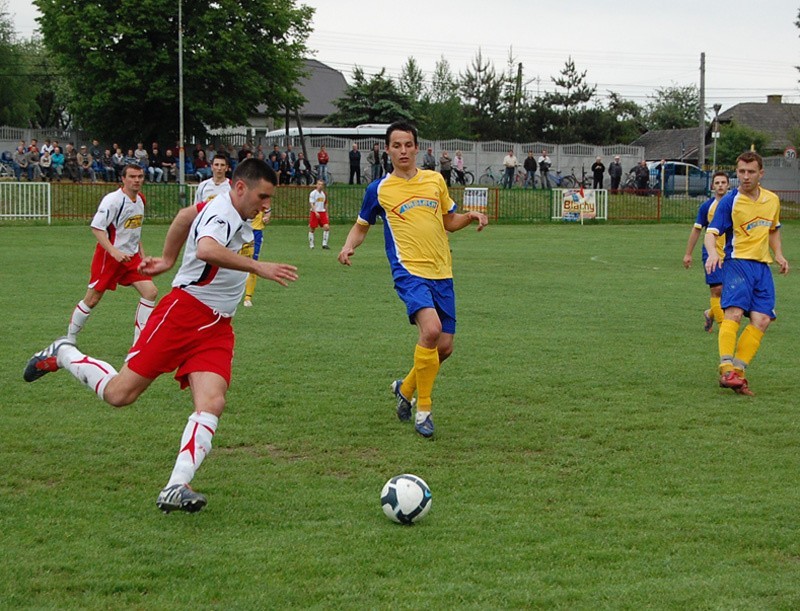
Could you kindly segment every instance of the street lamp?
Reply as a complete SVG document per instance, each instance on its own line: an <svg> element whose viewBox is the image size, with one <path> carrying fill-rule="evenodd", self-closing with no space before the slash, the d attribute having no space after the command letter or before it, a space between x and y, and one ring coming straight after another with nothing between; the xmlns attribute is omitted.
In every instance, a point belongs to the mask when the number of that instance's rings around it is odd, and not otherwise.
<svg viewBox="0 0 800 611"><path fill-rule="evenodd" d="M183 69L183 36L182 13L182 0L178 0L178 78L179 100L179 160L178 177L180 193L180 207L186 207L185 163L184 134L184 122Z"/></svg>
<svg viewBox="0 0 800 611"><path fill-rule="evenodd" d="M712 129L713 149L712 174L716 171L716 164L717 142L720 136L718 118L718 114L721 109L721 104L718 103L713 105L714 113L714 121Z"/></svg>

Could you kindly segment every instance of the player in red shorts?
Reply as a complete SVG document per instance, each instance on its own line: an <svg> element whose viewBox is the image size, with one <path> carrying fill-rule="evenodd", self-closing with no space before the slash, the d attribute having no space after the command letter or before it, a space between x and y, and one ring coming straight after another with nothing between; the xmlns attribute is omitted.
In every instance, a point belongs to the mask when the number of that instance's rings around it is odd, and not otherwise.
<svg viewBox="0 0 800 611"><path fill-rule="evenodd" d="M142 168L136 165L126 165L122 171L122 187L104 197L99 206L90 226L98 243L92 260L90 282L85 296L74 308L67 331L67 338L75 344L77 334L81 331L93 309L100 301L107 290L116 290L117 285L132 286L139 292L140 298L136 311L134 325L134 344L145 325L154 307L157 294L157 289L151 278L141 273L139 269L143 255L141 239L145 200L140 191L145 178Z"/></svg>
<svg viewBox="0 0 800 611"><path fill-rule="evenodd" d="M323 180L317 180L315 189L310 193L309 198L310 213L309 216L309 231L308 236L310 249L313 249L315 244L314 235L316 228L320 226L323 228L323 241L322 248L327 250L329 247L328 243L329 239L329 219L327 209L327 197L324 191L325 183Z"/></svg>
<svg viewBox="0 0 800 611"><path fill-rule="evenodd" d="M226 393L230 383L234 341L231 320L242 297L248 272L284 285L297 279L296 268L292 265L257 261L240 253L251 248L252 230L246 221L269 208L277 180L275 172L261 160L248 159L238 165L233 175L231 192L218 195L212 201L181 209L168 230L162 257L144 259L141 271L153 275L163 273L173 266L185 240L185 248L182 263L172 283L173 290L161 300L119 372L106 362L85 355L66 338L60 338L30 359L24 371L24 380L31 382L51 371L64 368L110 405L123 406L133 403L160 374L173 371L182 388L191 387L194 409L184 430L178 455L171 477L155 503L164 512L176 510L194 512L206 505L206 498L188 487L197 469L211 448L211 442L226 402Z"/></svg>

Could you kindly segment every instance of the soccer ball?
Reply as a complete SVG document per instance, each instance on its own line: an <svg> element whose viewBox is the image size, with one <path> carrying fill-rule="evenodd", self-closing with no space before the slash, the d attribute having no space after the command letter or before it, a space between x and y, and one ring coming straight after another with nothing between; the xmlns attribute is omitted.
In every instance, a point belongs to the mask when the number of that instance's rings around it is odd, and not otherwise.
<svg viewBox="0 0 800 611"><path fill-rule="evenodd" d="M381 503L384 512L389 519L399 523L409 525L422 519L430 511L432 501L430 489L423 479L411 474L403 474L392 478L385 484L381 492Z"/></svg>

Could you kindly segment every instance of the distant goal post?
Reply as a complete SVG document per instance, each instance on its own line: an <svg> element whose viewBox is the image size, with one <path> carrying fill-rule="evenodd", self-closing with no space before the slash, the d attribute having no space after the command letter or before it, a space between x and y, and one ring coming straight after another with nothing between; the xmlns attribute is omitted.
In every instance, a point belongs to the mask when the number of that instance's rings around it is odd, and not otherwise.
<svg viewBox="0 0 800 611"><path fill-rule="evenodd" d="M51 185L45 182L8 182L0 181L0 219L29 219L33 220L42 219L46 220L51 225L52 212Z"/></svg>

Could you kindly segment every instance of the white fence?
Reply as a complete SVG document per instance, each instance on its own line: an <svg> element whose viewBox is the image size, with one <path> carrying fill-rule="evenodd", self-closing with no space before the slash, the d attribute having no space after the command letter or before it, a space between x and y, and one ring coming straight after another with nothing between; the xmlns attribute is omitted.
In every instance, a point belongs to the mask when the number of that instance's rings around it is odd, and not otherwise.
<svg viewBox="0 0 800 611"><path fill-rule="evenodd" d="M41 182L0 182L0 219L46 219L49 225L51 222L51 191L49 183Z"/></svg>

